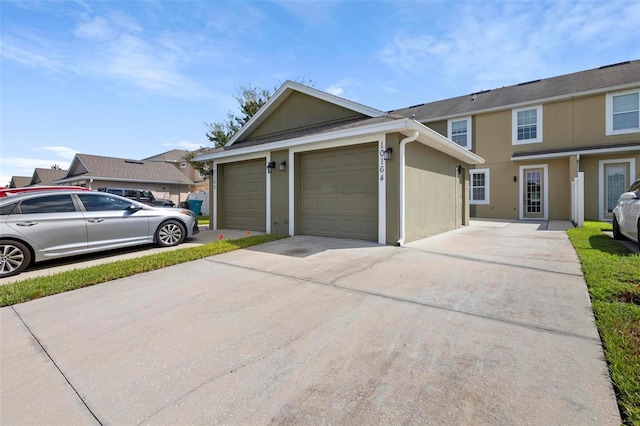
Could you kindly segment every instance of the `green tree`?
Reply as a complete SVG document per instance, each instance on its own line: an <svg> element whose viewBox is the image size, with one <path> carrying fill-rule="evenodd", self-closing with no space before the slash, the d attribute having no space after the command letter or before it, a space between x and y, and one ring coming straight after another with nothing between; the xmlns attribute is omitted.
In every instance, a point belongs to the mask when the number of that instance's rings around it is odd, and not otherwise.
<svg viewBox="0 0 640 426"><path fill-rule="evenodd" d="M248 86L241 86L236 92L234 98L238 104L239 113L228 112L226 120L214 123L204 123L208 128L207 137L209 141L213 142L215 147L220 147L225 145L240 129L243 125L247 123L268 100L274 92L255 86L250 85Z"/></svg>
<svg viewBox="0 0 640 426"><path fill-rule="evenodd" d="M60 166L57 164L53 164L51 167L52 170L62 170Z"/></svg>
<svg viewBox="0 0 640 426"><path fill-rule="evenodd" d="M225 120L218 122L211 123L203 122L208 129L206 135L208 140L214 144L214 148L219 148L223 146L249 121L277 90L277 88L270 90L251 85L247 86L240 86L236 91L234 98L238 104L238 112L229 111ZM193 158L210 150L210 148L202 147L193 151L187 151L184 157L185 161L189 162L192 166L203 174L208 173L208 167L205 163L193 161ZM313 81L303 76L296 78L296 82L313 88Z"/></svg>

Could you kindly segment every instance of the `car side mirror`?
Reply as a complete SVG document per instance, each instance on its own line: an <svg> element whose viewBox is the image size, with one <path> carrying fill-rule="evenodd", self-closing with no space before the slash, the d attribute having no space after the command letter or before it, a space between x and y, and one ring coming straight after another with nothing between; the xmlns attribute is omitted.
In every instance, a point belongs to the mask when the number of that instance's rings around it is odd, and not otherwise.
<svg viewBox="0 0 640 426"><path fill-rule="evenodd" d="M620 197L621 200L630 200L637 199L639 198L637 193L635 192L626 192L620 195Z"/></svg>
<svg viewBox="0 0 640 426"><path fill-rule="evenodd" d="M141 210L141 207L135 204L130 204L127 209L129 211L133 213L138 211Z"/></svg>

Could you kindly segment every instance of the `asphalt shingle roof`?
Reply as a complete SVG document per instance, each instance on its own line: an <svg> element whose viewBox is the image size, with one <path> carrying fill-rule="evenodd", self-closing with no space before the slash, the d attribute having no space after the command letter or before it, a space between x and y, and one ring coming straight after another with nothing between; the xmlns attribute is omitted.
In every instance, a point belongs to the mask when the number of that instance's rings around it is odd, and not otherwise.
<svg viewBox="0 0 640 426"><path fill-rule="evenodd" d="M640 59L570 74L527 82L516 85L475 93L475 101L473 94L427 103L391 111L395 114L411 117L415 114L414 120L424 122L442 118L469 115L478 111L497 109L508 106L534 102L540 100L598 90L640 82Z"/></svg>
<svg viewBox="0 0 640 426"><path fill-rule="evenodd" d="M64 178L67 173L67 170L53 169L40 168L36 168L33 176L29 184L36 185L52 185L54 181Z"/></svg>
<svg viewBox="0 0 640 426"><path fill-rule="evenodd" d="M76 158L86 169L85 173L71 174L77 168L72 168L66 178L82 175L96 179L112 179L138 181L143 181L184 185L193 185L193 181L189 179L183 174L172 164L164 162L152 161L143 161L83 154L77 154Z"/></svg>

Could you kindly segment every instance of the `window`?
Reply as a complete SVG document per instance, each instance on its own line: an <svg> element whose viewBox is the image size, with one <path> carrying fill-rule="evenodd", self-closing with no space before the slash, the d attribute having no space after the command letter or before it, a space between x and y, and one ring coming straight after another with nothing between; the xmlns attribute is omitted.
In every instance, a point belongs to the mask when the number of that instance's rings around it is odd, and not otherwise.
<svg viewBox="0 0 640 426"><path fill-rule="evenodd" d="M515 110L512 111L512 144L516 145L520 144L537 143L542 142L542 106L524 108Z"/></svg>
<svg viewBox="0 0 640 426"><path fill-rule="evenodd" d="M490 182L489 175L490 177L489 169L477 169L473 170L470 170L470 204L490 204Z"/></svg>
<svg viewBox="0 0 640 426"><path fill-rule="evenodd" d="M123 211L128 209L132 203L126 201L118 198L112 197L106 194L77 194L84 206L86 211L90 212L103 211Z"/></svg>
<svg viewBox="0 0 640 426"><path fill-rule="evenodd" d="M46 196L25 200L20 204L20 210L22 214L47 213L53 213L74 212L76 211L74 203L69 195L52 195L50 196Z"/></svg>
<svg viewBox="0 0 640 426"><path fill-rule="evenodd" d="M631 91L629 92L622 92L614 94L608 94L606 97L606 135L612 135L629 133L640 132L640 91Z"/></svg>
<svg viewBox="0 0 640 426"><path fill-rule="evenodd" d="M465 117L463 118L452 119L448 120L448 136L452 141L461 146L465 148L470 150L472 147L472 138L471 117Z"/></svg>

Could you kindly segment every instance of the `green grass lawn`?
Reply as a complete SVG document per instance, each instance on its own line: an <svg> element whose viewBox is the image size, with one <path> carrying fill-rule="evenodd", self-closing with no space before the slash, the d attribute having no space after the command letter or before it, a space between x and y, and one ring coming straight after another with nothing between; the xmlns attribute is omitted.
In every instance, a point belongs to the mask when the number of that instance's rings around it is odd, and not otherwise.
<svg viewBox="0 0 640 426"><path fill-rule="evenodd" d="M255 245L277 240L285 237L274 235L258 235L230 241L223 240L195 247L184 248L151 255L68 271L48 276L31 278L0 286L0 307L26 302L31 300L101 283L159 269L165 267L195 260Z"/></svg>
<svg viewBox="0 0 640 426"><path fill-rule="evenodd" d="M583 228L569 229L568 235L576 250L580 259L587 284L598 329L602 340L611 378L613 382L619 405L625 424L640 425L640 255L633 253L617 241L606 235L602 231L611 231L611 225L603 222L586 222Z"/></svg>

